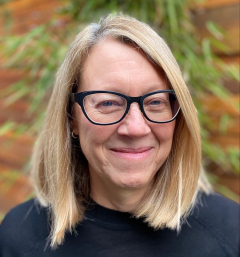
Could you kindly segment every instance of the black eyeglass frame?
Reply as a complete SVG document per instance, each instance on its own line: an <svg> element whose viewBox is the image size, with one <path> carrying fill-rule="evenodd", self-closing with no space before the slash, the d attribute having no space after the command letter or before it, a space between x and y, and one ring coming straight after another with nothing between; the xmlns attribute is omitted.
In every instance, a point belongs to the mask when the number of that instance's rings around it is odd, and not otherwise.
<svg viewBox="0 0 240 257"><path fill-rule="evenodd" d="M159 93L171 93L177 98L175 93L174 90L163 90L151 92L141 96L137 97L132 97L116 92L112 91L96 90L94 91L87 91L76 93L71 93L71 100L73 103L76 102L80 105L83 112L87 119L92 123L96 125L104 125L102 126L108 125L112 125L120 122L124 119L128 112L130 108L130 105L135 102L139 105L141 111L146 119L151 122L155 123L159 123L159 124L172 122L176 118L179 113L181 109L180 105L179 108L177 112L174 117L170 120L162 122L154 121L150 119L149 119L144 110L143 106L143 102L145 98L151 95ZM121 119L115 122L109 123L97 123L90 119L87 114L84 107L84 98L87 96L96 93L109 93L120 96L126 99L127 103L127 105L126 110Z"/></svg>

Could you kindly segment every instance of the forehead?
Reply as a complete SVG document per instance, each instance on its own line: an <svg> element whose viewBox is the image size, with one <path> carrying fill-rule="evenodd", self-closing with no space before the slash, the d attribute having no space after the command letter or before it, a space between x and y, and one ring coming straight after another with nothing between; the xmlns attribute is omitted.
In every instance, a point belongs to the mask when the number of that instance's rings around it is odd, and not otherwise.
<svg viewBox="0 0 240 257"><path fill-rule="evenodd" d="M123 43L111 38L105 38L92 48L89 53L87 58L84 63L81 76L80 91L95 90L106 90L119 91L124 93L129 92L138 92L142 94L155 90L160 90L167 89L166 77L161 68L154 64L135 46Z"/></svg>

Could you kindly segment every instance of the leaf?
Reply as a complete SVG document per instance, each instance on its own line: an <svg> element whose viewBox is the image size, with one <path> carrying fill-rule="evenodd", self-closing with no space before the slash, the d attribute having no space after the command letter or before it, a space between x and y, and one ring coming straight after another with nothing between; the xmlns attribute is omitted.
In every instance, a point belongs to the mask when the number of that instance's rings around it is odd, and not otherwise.
<svg viewBox="0 0 240 257"><path fill-rule="evenodd" d="M230 50L230 48L225 44L219 41L214 38L209 38L210 42L213 47L221 52L222 52L227 54Z"/></svg>
<svg viewBox="0 0 240 257"><path fill-rule="evenodd" d="M175 9L174 2L173 0L168 0L167 4L167 8L169 19L170 27L172 34L175 34L176 33L178 29L178 25L177 20Z"/></svg>
<svg viewBox="0 0 240 257"><path fill-rule="evenodd" d="M224 30L219 27L221 26L219 26L215 23L211 21L207 21L206 26L206 27L211 34L217 39L219 40L223 40L224 36Z"/></svg>
<svg viewBox="0 0 240 257"><path fill-rule="evenodd" d="M225 186L219 184L219 185L216 186L216 190L223 195L236 202L239 203L239 196L235 193L229 189Z"/></svg>
<svg viewBox="0 0 240 257"><path fill-rule="evenodd" d="M0 137L12 130L15 126L15 123L11 121L9 121L5 122L2 126L1 124L0 131Z"/></svg>
<svg viewBox="0 0 240 257"><path fill-rule="evenodd" d="M204 56L207 61L212 61L212 54L211 49L210 42L208 38L204 38L202 41L202 47Z"/></svg>
<svg viewBox="0 0 240 257"><path fill-rule="evenodd" d="M29 91L30 90L26 87L23 87L17 91L6 98L5 97L4 106L6 107L14 103L21 98L26 95Z"/></svg>
<svg viewBox="0 0 240 257"><path fill-rule="evenodd" d="M227 114L223 114L221 117L219 125L219 129L220 133L225 134L226 134L228 125L230 118L231 117Z"/></svg>
<svg viewBox="0 0 240 257"><path fill-rule="evenodd" d="M229 92L219 83L220 84L215 84L209 83L208 87L209 91L211 91L213 94L222 99L225 100L228 98L229 98Z"/></svg>
<svg viewBox="0 0 240 257"><path fill-rule="evenodd" d="M240 175L239 171L240 173L240 167L239 163L240 165L239 156L240 158L239 148L230 147L227 149L227 153L232 164L234 173L239 176Z"/></svg>

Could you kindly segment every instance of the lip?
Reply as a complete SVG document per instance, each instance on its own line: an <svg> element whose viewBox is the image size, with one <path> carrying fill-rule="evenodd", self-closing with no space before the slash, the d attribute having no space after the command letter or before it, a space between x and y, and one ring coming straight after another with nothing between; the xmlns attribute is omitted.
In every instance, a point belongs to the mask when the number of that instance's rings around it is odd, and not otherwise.
<svg viewBox="0 0 240 257"><path fill-rule="evenodd" d="M150 155L153 150L153 147L143 147L135 149L133 148L113 148L109 150L116 156L120 158L129 159L144 159Z"/></svg>

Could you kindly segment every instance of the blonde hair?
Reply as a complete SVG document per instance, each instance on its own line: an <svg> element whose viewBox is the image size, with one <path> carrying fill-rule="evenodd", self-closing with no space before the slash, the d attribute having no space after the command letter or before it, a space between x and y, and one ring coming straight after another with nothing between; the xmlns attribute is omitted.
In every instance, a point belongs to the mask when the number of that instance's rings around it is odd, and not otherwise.
<svg viewBox="0 0 240 257"><path fill-rule="evenodd" d="M40 204L49 208L52 223L50 236L51 246L55 247L63 242L65 233L73 230L77 223L83 220L85 210L83 202L90 198L90 185L87 160L81 151L79 142L71 137L70 120L69 115L70 109L69 98L73 85L81 75L81 69L90 49L102 39L108 36L124 43L131 42L139 47L146 56L158 66L163 69L177 96L181 107L181 111L177 119L173 142L171 151L167 159L158 172L156 178L154 186L149 194L137 207L132 214L137 217L145 217L146 222L155 229L166 227L179 230L197 201L197 195L200 191L210 193L211 188L205 177L201 167L201 145L200 130L196 110L188 90L183 79L178 65L170 50L162 38L157 35L149 26L133 18L120 15L111 15L97 24L91 24L76 36L58 72L56 81L48 107L43 127L36 144L33 156L31 170L31 178L36 191L37 198Z"/></svg>

